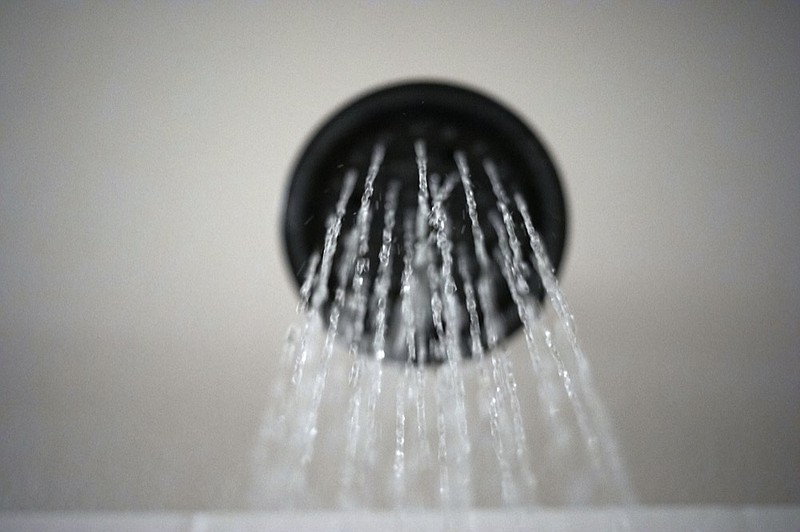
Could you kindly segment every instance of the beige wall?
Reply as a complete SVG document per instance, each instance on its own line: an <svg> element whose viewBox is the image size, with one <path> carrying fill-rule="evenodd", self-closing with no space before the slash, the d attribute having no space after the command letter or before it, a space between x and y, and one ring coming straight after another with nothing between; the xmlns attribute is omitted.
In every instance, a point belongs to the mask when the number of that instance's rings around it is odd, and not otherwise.
<svg viewBox="0 0 800 532"><path fill-rule="evenodd" d="M250 451L267 398L271 371L295 306L295 290L287 275L278 230L283 189L293 159L309 131L340 102L381 82L428 75L472 84L500 97L533 123L558 159L571 205L571 231L563 282L640 496L645 503L729 503L800 502L800 239L800 9L797 4L696 6L662 3L626 5L369 1L356 3L137 4L5 3L0 8L0 509L188 509L241 507Z"/></svg>

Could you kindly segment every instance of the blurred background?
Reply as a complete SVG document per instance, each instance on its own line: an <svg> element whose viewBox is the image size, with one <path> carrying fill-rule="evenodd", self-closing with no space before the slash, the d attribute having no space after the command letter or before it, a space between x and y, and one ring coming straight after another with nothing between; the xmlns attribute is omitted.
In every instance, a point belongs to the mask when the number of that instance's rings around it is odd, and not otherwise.
<svg viewBox="0 0 800 532"><path fill-rule="evenodd" d="M284 189L294 160L311 131L340 104L380 84L422 77L464 83L493 95L523 116L545 140L561 171L572 217L562 281L639 497L646 504L800 503L800 39L800 5L794 2L697 4L686 3L374 2L123 3L3 2L0 6L0 510L186 510L247 508L246 491L253 449L276 363L297 299L279 232Z"/></svg>

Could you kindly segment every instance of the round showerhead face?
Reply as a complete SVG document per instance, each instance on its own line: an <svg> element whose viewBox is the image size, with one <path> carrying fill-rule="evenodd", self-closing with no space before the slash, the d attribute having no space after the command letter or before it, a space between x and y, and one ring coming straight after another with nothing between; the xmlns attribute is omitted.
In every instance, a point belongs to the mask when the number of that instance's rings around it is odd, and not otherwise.
<svg viewBox="0 0 800 532"><path fill-rule="evenodd" d="M337 201L345 206L335 252L317 264L330 264L329 275L317 275L316 303L327 317L334 306L340 316L340 338L358 350L370 353L377 330L388 357L427 363L446 358L444 345L466 359L510 335L521 326L518 309L502 271L504 240L528 242L520 212L514 209L515 197L524 200L554 269L560 266L566 235L566 205L556 170L542 143L520 119L493 99L466 88L440 83L421 82L390 86L362 96L337 112L312 136L296 164L286 199L284 233L289 262L299 286L305 280L312 255L323 255L327 230L335 220ZM527 297L541 301L544 291L536 268L518 268ZM479 301L472 315L466 292L475 287L487 289L492 302ZM394 224L386 244L386 198L397 194ZM357 175L350 198L340 199L350 177ZM522 246L520 258L534 264L529 247ZM404 272L413 272L413 288L404 279ZM469 324L480 330L480 347ZM509 208L505 227L502 204ZM475 201L470 206L468 189L472 189ZM341 288L340 301L334 301L337 288ZM378 172L370 179L370 165ZM365 306L352 303L360 298ZM409 329L416 335L409 341Z"/></svg>

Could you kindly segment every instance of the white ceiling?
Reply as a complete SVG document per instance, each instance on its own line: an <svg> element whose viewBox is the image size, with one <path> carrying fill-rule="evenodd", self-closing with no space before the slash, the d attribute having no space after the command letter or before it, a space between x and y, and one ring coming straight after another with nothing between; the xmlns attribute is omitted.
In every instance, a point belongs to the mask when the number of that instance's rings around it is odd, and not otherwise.
<svg viewBox="0 0 800 532"><path fill-rule="evenodd" d="M640 497L646 503L800 503L800 240L800 6L795 3L699 5L670 3L361 2L55 4L3 3L0 13L0 509L188 509L240 507L251 447L266 403L271 371L295 309L296 293L287 271L279 232L282 195L294 157L313 128L343 101L384 82L429 76L465 83L493 94L523 115L545 139L562 172L572 219L562 281Z"/></svg>

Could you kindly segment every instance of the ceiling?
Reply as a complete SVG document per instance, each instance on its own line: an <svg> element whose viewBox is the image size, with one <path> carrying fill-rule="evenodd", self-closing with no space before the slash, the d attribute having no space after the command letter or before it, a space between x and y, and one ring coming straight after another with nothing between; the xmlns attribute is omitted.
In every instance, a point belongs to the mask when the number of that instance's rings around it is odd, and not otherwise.
<svg viewBox="0 0 800 532"><path fill-rule="evenodd" d="M0 509L222 509L243 507L242 486L274 369L297 299L280 238L282 200L288 173L305 139L326 115L355 95L384 83L423 77L461 82L492 94L522 115L545 140L562 173L570 210L570 235L561 280L639 496L645 504L800 503L800 240L800 6L794 2L769 4L406 2L129 3L2 3L0 20Z"/></svg>

